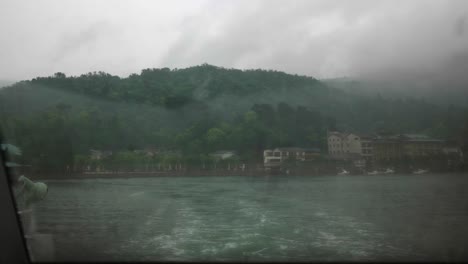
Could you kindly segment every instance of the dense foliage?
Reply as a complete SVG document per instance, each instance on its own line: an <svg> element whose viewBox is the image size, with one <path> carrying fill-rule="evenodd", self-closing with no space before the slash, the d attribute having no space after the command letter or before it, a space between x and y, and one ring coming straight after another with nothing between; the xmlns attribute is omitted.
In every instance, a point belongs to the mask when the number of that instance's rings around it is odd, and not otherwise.
<svg viewBox="0 0 468 264"><path fill-rule="evenodd" d="M62 73L17 83L0 91L0 120L6 139L24 149L24 162L43 171L59 171L74 167L86 157L91 149L120 151L113 162L121 164L139 159L130 154L131 150L149 148L177 151L159 159L174 160L188 164L198 164L203 162L211 152L225 149L236 150L242 162L255 162L261 160L261 153L265 148L290 146L307 147L317 147L326 152L326 131L336 129L370 134L379 132L396 133L425 133L438 138L459 140L466 116L466 108L451 106L437 106L421 99L409 98L386 99L380 96L353 95L327 86L314 78L287 74L275 71L226 69L208 65L203 65L184 69L147 69L124 78L101 72L69 77Z"/></svg>

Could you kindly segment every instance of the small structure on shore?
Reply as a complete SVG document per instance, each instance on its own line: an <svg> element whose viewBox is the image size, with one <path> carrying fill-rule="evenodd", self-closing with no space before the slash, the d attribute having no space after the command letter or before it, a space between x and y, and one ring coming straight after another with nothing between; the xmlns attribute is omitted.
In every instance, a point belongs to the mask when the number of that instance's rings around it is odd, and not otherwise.
<svg viewBox="0 0 468 264"><path fill-rule="evenodd" d="M292 164L290 163L309 161L317 159L322 156L318 148L310 148L288 147L285 148L280 148L268 149L264 150L263 154L264 162L264 166L265 170L270 171L278 171L283 169L288 172L291 171L287 168Z"/></svg>

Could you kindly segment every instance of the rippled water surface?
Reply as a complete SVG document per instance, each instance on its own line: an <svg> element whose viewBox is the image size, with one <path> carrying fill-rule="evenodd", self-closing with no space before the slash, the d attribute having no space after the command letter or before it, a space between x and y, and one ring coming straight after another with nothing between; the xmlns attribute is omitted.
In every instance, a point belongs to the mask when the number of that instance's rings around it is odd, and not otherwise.
<svg viewBox="0 0 468 264"><path fill-rule="evenodd" d="M468 260L468 175L388 175L387 176L261 177L194 177L122 179L99 179L56 181L48 181L49 196L35 207L37 228L40 233L52 234L55 247L55 259L60 261L69 260L193 260L240 261L365 260Z"/></svg>

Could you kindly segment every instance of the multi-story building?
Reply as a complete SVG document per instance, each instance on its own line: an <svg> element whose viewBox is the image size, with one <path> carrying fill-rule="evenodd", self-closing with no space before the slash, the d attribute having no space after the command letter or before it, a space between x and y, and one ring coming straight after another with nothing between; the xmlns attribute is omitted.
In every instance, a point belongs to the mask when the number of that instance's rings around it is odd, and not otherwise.
<svg viewBox="0 0 468 264"><path fill-rule="evenodd" d="M339 158L346 159L358 156L365 158L369 158L372 157L372 142L371 138L366 137L351 133L329 132L328 135L328 151L330 156L335 158Z"/></svg>
<svg viewBox="0 0 468 264"><path fill-rule="evenodd" d="M425 135L413 134L398 134L400 135L387 136L381 137L383 136L376 137L373 141L373 153L375 161L385 161L424 157L436 155L442 153L443 141L431 138Z"/></svg>
<svg viewBox="0 0 468 264"><path fill-rule="evenodd" d="M404 164L409 161L418 162L428 157L435 157L442 155L449 156L453 162L458 162L463 155L460 150L455 147L449 147L441 140L436 139L420 134L402 134L382 136L375 136L371 137L349 133L328 132L328 146L329 156L336 159L353 161L357 167L364 167L372 164L377 165L381 165L393 163Z"/></svg>
<svg viewBox="0 0 468 264"><path fill-rule="evenodd" d="M373 156L373 138L368 136L361 136L361 156L367 161L368 161L372 160Z"/></svg>

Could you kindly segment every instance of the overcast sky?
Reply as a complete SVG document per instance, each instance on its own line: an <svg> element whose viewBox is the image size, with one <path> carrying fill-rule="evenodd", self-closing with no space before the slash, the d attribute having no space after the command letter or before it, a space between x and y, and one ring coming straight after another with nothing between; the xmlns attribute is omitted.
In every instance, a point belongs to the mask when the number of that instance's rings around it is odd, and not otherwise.
<svg viewBox="0 0 468 264"><path fill-rule="evenodd" d="M361 77L378 76L439 76L466 81L468 73L468 1L393 1L331 1L240 1L207 0L199 1L123 1L113 0L45 1L0 0L0 79L17 80L49 75L60 71L72 76L92 71L103 71L122 76L139 72L144 68L174 67L180 68L207 63L230 68L258 68L271 69L323 78L347 76Z"/></svg>

